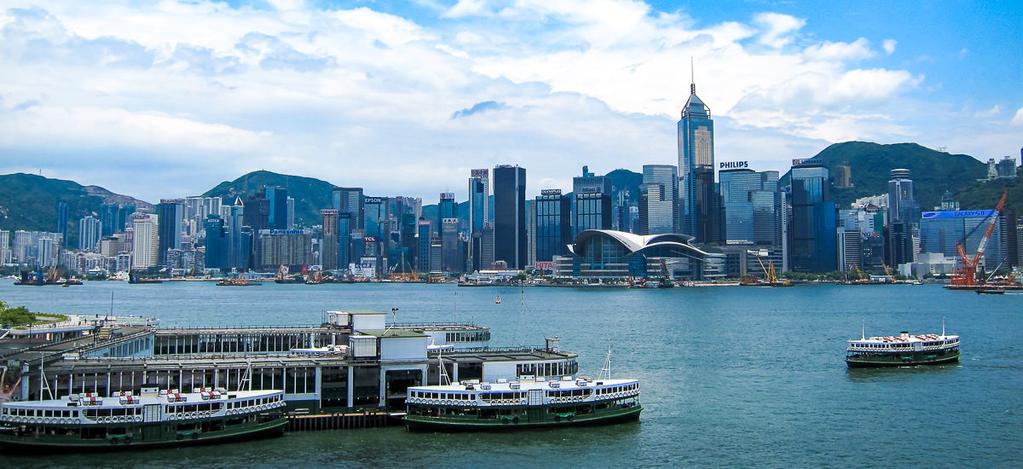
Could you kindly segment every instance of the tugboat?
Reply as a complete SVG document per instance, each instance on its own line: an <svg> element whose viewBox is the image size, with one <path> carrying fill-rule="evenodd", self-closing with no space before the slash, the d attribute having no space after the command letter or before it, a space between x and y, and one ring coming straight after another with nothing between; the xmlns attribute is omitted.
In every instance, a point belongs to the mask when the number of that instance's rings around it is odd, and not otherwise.
<svg viewBox="0 0 1023 469"><path fill-rule="evenodd" d="M582 376L547 377L520 376L518 380L511 381L500 379L493 383L470 380L455 384L410 387L407 391L407 413L404 420L407 430L470 431L504 430L609 424L638 420L642 409L639 399L641 383L634 379L610 379L610 351L605 366L597 380ZM440 382L445 384L447 375L442 364Z"/></svg>
<svg viewBox="0 0 1023 469"><path fill-rule="evenodd" d="M849 367L876 367L899 366L933 365L957 362L960 356L958 335L945 335L944 324L941 335L933 334L910 335L907 331L903 331L897 336L866 337L861 333L861 339L848 341L846 361Z"/></svg>
<svg viewBox="0 0 1023 469"><path fill-rule="evenodd" d="M287 423L283 410L285 406L283 391L231 391L196 388L193 393L180 393L173 389L143 388L140 397L124 391L110 398L103 398L92 393L72 394L62 399L0 403L0 449L18 451L102 451L211 443L281 435Z"/></svg>

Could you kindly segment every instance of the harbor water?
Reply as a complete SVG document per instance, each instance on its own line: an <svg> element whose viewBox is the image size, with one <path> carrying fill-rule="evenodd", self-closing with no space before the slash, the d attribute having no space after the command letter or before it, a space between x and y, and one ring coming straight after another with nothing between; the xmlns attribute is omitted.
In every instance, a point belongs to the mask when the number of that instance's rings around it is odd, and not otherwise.
<svg viewBox="0 0 1023 469"><path fill-rule="evenodd" d="M113 455L38 455L31 457L0 456L0 461L19 467L111 467L142 466L251 467L392 466L483 467L591 465L607 466L845 466L849 467L912 466L1019 467L1023 457L1023 295L985 295L947 291L936 285L856 286L819 285L788 288L720 287L650 290L539 288L458 288L452 285L402 284L325 285L267 285L239 288L219 287L207 282L176 282L134 286L123 282L90 282L74 288L19 287L6 280L0 282L0 299L41 312L100 314L114 313L156 316L167 326L319 324L324 310L389 311L396 306L398 322L474 322L492 327L494 346L542 344L545 336L561 336L561 349L579 352L580 369L596 376L609 346L613 348L613 375L641 379L644 411L639 424L511 433L473 434L406 433L402 428L292 433L282 438L227 445L172 449ZM961 363L942 367L849 370L844 362L846 340L859 337L862 324L869 335L940 332L943 318L949 333L962 335Z"/></svg>

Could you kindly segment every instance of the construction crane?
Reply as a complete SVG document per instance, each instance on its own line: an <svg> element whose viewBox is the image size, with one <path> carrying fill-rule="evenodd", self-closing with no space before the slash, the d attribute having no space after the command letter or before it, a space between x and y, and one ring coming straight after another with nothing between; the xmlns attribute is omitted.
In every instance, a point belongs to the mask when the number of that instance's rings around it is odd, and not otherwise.
<svg viewBox="0 0 1023 469"><path fill-rule="evenodd" d="M988 225L985 232L978 245L976 253L972 258L968 255L964 244L964 240L957 243L956 248L958 254L960 258L960 263L959 267L952 277L951 284L958 287L971 287L977 285L977 269L980 262L983 258L987 243L992 235L1000 214L1004 208L1008 194L1008 190L1005 190L989 219Z"/></svg>
<svg viewBox="0 0 1023 469"><path fill-rule="evenodd" d="M764 249L758 250L760 251L747 250L747 254L754 256L757 260L765 276L765 284L772 286L790 286L791 282L787 280L783 281L779 279L774 263L769 260L766 265L763 261L762 258L769 256L769 252Z"/></svg>

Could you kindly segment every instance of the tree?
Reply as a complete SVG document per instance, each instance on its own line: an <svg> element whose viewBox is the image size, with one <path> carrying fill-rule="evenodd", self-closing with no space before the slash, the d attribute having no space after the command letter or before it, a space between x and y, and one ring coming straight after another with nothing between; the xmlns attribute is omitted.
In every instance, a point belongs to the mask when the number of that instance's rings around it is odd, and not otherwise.
<svg viewBox="0 0 1023 469"><path fill-rule="evenodd" d="M35 316L30 312L23 305L15 308L8 308L6 303L0 300L0 324L4 327L18 327L32 324L35 320Z"/></svg>

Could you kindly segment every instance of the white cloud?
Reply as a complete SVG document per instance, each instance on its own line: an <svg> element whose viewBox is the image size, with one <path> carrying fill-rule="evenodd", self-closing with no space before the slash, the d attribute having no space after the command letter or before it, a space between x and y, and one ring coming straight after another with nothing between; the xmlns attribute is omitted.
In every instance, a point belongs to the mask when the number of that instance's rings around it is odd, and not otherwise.
<svg viewBox="0 0 1023 469"><path fill-rule="evenodd" d="M754 22L758 24L761 28L761 32L759 42L768 46L776 48L781 48L791 43L793 39L793 35L805 25L805 20L788 15L770 12L765 13L760 13L754 16Z"/></svg>
<svg viewBox="0 0 1023 469"><path fill-rule="evenodd" d="M804 51L804 56L811 60L832 61L846 61L864 59L875 56L869 45L869 41L864 38L859 38L855 41L850 43L842 42L833 42L827 41L809 46Z"/></svg>
<svg viewBox="0 0 1023 469"><path fill-rule="evenodd" d="M785 169L790 158L811 156L828 143L844 139L913 140L921 125L916 116L933 117L929 104L909 98L924 79L919 73L862 60L876 58L868 37L840 43L801 34L806 20L775 13L757 14L753 20L703 24L681 13L662 13L639 1L515 0L499 3L463 1L446 10L436 9L437 21L415 21L365 7L321 10L302 2L276 2L273 9L233 8L218 2L160 2L144 5L57 3L40 8L0 13L0 172L16 169L12 155L28 155L49 172L149 198L194 194L251 169L265 169L324 178L337 184L363 185L369 193L420 195L429 200L448 189L462 197L468 168L516 162L529 168L530 191L545 185L566 188L583 163L598 171L676 161L675 122L688 92L690 56L695 58L698 92L716 114L718 158L747 158L763 169ZM1012 122L1023 125L1023 109Z"/></svg>
<svg viewBox="0 0 1023 469"><path fill-rule="evenodd" d="M1020 107L1015 113L1010 123L1015 126L1023 126L1023 107Z"/></svg>
<svg viewBox="0 0 1023 469"><path fill-rule="evenodd" d="M893 54L896 49L897 43L896 39L886 39L882 42L882 46L886 54L889 55Z"/></svg>
<svg viewBox="0 0 1023 469"><path fill-rule="evenodd" d="M986 110L976 112L974 115L977 118L989 118L994 117L1002 113L1002 107L997 104Z"/></svg>
<svg viewBox="0 0 1023 469"><path fill-rule="evenodd" d="M488 14L490 13L485 0L458 0L455 5L454 5L443 13L442 17L453 18L458 18L470 16L475 16Z"/></svg>

